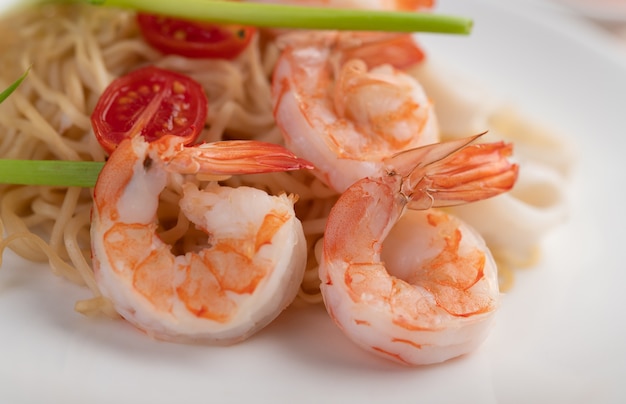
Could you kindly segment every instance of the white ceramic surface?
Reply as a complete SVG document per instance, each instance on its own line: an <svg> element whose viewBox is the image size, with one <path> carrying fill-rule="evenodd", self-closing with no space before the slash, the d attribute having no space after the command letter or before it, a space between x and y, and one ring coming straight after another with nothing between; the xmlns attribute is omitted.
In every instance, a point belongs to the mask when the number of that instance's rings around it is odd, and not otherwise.
<svg viewBox="0 0 626 404"><path fill-rule="evenodd" d="M624 245L624 192L626 165L626 60L615 44L591 28L562 16L539 14L523 3L488 0L439 0L439 11L474 17L476 29L470 37L423 35L423 41L430 54L459 68L518 105L528 113L568 134L581 152L571 184L571 216L567 223L545 238L543 259L535 268L518 273L516 286L504 296L493 331L483 346L473 354L440 365L411 369L391 364L364 353L346 340L321 307L290 308L274 323L245 343L226 348L177 345L152 341L122 321L85 318L73 311L74 302L89 295L88 291L53 276L44 267L26 263L6 252L0 274L0 402L8 404L55 403L290 403L294 402L357 403L611 403L626 402L626 347Z"/></svg>
<svg viewBox="0 0 626 404"><path fill-rule="evenodd" d="M588 17L603 21L626 23L626 1L620 0L556 0L566 6L571 8L577 12L582 14Z"/></svg>

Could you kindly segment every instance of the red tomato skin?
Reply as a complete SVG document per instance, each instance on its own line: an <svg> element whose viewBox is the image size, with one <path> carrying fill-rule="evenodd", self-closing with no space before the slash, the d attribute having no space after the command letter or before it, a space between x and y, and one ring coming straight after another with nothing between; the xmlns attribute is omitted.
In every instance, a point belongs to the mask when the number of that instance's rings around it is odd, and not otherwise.
<svg viewBox="0 0 626 404"><path fill-rule="evenodd" d="M144 40L153 47L165 54L174 54L191 58L211 58L234 59L246 48L256 32L256 27L236 25L219 25L166 17L143 13L138 13L137 20Z"/></svg>
<svg viewBox="0 0 626 404"><path fill-rule="evenodd" d="M92 126L97 140L108 153L112 152L123 139L139 135L143 136L149 141L155 140L166 134L171 134L182 137L186 145L194 143L204 126L208 110L208 101L202 86L188 76L153 66L148 66L131 72L114 80L104 91L95 107L91 117Z"/></svg>

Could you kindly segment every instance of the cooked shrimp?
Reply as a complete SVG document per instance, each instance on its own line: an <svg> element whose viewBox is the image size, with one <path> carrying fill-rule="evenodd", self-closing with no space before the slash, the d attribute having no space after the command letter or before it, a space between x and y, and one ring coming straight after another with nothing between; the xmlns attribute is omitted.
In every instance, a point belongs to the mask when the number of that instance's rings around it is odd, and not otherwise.
<svg viewBox="0 0 626 404"><path fill-rule="evenodd" d="M406 55L415 54L416 44L396 36L383 36L380 42L373 41L370 36L365 47L346 45L352 41L342 35L332 47L325 41L292 44L284 49L274 70L273 85L274 115L285 139L287 147L297 155L312 162L316 168L315 174L336 190L342 192L359 179L380 174L385 159L398 152L438 141L439 131L436 117L430 102L417 80L390 64L378 64L380 58L377 54L385 55L391 50L406 63ZM392 47L389 43L400 40ZM390 55L387 60L394 60Z"/></svg>
<svg viewBox="0 0 626 404"><path fill-rule="evenodd" d="M357 344L369 351L401 363L414 365L440 362L470 352L483 341L498 303L499 294L496 265L480 235L451 215L430 208L453 205L487 198L509 190L517 178L517 167L505 159L511 152L511 146L502 143L467 145L472 138L436 144L401 153L385 161L387 169L387 175L360 180L345 191L331 211L326 227L320 269L321 289L327 311L344 333ZM405 213L406 208L419 210Z"/></svg>
<svg viewBox="0 0 626 404"><path fill-rule="evenodd" d="M245 187L235 188L223 187L214 182L202 190L184 174L220 175L291 170L310 166L280 146L251 141L220 142L193 147L183 147L175 137L166 137L149 144L139 137L121 144L112 155L99 176L94 192L94 203L91 233L95 277L102 294L111 300L118 314L156 339L232 343L244 339L268 324L293 300L301 283L306 259L306 245L301 225L294 213L295 196L271 196L258 189ZM197 228L190 239L172 246L161 238L158 215L159 196L168 187L178 187L182 194L179 203L181 213Z"/></svg>

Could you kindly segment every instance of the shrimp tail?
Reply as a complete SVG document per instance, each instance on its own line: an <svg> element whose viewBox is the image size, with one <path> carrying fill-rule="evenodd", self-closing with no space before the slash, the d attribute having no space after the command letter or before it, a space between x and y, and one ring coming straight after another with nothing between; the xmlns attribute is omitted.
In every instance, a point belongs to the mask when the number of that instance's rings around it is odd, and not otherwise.
<svg viewBox="0 0 626 404"><path fill-rule="evenodd" d="M307 169L313 169L313 164L297 156L280 145L266 142L246 140L237 140L235 141L224 141L202 144L192 148L188 147L180 149L166 159L168 171L184 174L196 174L201 173L205 174L226 175L250 174Z"/></svg>
<svg viewBox="0 0 626 404"><path fill-rule="evenodd" d="M408 207L412 209L427 209L433 207L447 207L486 199L508 191L514 186L518 175L518 165L510 162L507 158L512 155L513 148L511 144L502 142L478 144L471 144L483 134L460 139L429 145L396 154L386 161L389 171L400 175L403 179L401 191L408 201Z"/></svg>

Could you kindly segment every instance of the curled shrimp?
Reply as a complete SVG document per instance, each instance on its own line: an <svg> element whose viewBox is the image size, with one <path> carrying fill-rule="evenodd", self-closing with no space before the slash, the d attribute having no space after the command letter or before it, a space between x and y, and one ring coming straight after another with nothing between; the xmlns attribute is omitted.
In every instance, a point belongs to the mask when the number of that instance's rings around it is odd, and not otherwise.
<svg viewBox="0 0 626 404"><path fill-rule="evenodd" d="M293 210L295 196L271 196L258 189L245 187L235 188L223 187L212 181L203 190L185 174L216 176L310 168L309 164L293 155L280 146L251 141L220 142L185 148L176 137L165 137L151 144L137 137L120 144L103 168L94 190L91 236L95 276L102 294L111 300L117 312L124 318L153 337L164 340L233 343L246 338L269 323L294 299L302 279L306 261L306 245L301 225ZM181 214L197 229L189 229L190 237L171 245L163 239L166 232L159 223L159 196L169 187L178 187L183 195L178 202Z"/></svg>
<svg viewBox="0 0 626 404"><path fill-rule="evenodd" d="M436 363L470 352L483 341L498 304L499 295L496 264L479 234L453 216L431 208L447 206L484 199L509 190L516 180L518 168L505 158L512 152L511 146L501 143L468 145L475 137L426 146L402 153L385 160L387 174L358 181L343 193L329 215L323 243L323 252L320 264L321 291L327 311L345 334L358 345L369 351L398 362L413 365Z"/></svg>
<svg viewBox="0 0 626 404"><path fill-rule="evenodd" d="M275 119L282 132L287 147L297 155L312 162L316 168L315 173L327 184L341 193L359 179L380 173L384 160L395 153L439 141L439 133L437 120L431 103L418 81L398 68L399 65L411 64L423 56L410 37L367 34L338 34L329 40L288 41L275 67L272 87ZM381 59L390 62L381 64Z"/></svg>

